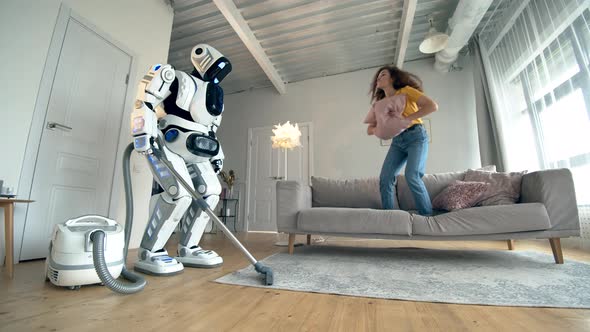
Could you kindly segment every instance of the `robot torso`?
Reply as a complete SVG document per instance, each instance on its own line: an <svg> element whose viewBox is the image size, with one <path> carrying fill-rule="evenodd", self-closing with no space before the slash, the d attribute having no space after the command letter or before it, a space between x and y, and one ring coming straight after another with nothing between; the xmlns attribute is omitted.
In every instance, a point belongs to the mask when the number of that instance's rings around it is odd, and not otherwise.
<svg viewBox="0 0 590 332"><path fill-rule="evenodd" d="M189 163L194 163L209 160L219 153L220 147L215 134L220 123L223 110L223 91L219 85L201 80L184 72L176 70L176 77L169 87L170 94L163 102L164 109L167 115L158 121L158 127L162 135L164 143L171 151L179 155Z"/></svg>

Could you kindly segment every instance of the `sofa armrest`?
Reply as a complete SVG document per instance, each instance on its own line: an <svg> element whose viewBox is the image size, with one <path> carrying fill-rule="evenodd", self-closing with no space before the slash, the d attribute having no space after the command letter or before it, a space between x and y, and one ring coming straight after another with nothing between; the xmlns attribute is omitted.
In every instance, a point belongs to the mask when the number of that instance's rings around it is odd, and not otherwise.
<svg viewBox="0 0 590 332"><path fill-rule="evenodd" d="M580 230L577 202L576 201L574 184L572 175L569 169L549 169L525 174L522 179L521 188L521 196L520 201L523 203L538 202L544 204L548 213L551 225L551 230Z"/></svg>
<svg viewBox="0 0 590 332"><path fill-rule="evenodd" d="M297 181L278 181L276 184L276 201L277 205L276 209L277 217L277 228L279 232L288 232L297 230L297 216L299 211L303 209L311 208L312 204L311 190L310 186Z"/></svg>

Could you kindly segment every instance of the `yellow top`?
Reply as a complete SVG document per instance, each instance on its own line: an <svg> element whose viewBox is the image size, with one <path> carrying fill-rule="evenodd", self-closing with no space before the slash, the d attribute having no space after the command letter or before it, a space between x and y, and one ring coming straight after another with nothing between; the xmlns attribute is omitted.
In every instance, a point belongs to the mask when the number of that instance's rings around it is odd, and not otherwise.
<svg viewBox="0 0 590 332"><path fill-rule="evenodd" d="M417 101L419 97L424 95L422 92L410 86L405 86L395 92L395 95L402 94L407 94L407 100L405 108L402 114L406 117L418 111ZM423 122L421 118L412 121L412 125L417 124L422 124Z"/></svg>

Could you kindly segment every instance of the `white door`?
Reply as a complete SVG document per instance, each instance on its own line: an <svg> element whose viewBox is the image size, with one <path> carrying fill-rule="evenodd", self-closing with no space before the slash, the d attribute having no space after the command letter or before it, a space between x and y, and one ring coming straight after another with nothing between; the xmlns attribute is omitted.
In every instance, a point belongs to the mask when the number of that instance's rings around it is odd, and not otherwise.
<svg viewBox="0 0 590 332"><path fill-rule="evenodd" d="M31 199L36 201L28 210L23 238L20 260L26 260L46 257L53 225L84 214L95 214L108 215L117 148L127 87L126 78L130 69L131 57L73 18L69 18L68 24L49 101L32 184Z"/></svg>
<svg viewBox="0 0 590 332"><path fill-rule="evenodd" d="M283 179L301 181L309 186L311 157L310 148L310 124L298 124L301 132L301 147L286 151L287 157L287 163L285 167L285 149L273 149L271 139L273 127L255 128L250 129L249 166L249 183L247 221L247 231L277 231L276 222L276 182ZM285 177L285 168L288 175Z"/></svg>

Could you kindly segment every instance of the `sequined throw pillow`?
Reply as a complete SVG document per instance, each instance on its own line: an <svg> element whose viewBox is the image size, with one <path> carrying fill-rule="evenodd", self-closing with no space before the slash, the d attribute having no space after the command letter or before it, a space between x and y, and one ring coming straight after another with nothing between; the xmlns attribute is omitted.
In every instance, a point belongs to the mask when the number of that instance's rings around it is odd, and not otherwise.
<svg viewBox="0 0 590 332"><path fill-rule="evenodd" d="M489 188L489 183L483 182L461 181L457 180L448 185L442 192L435 197L432 203L433 208L450 211L472 207L478 202L482 194Z"/></svg>
<svg viewBox="0 0 590 332"><path fill-rule="evenodd" d="M522 177L527 171L506 173L500 172L490 172L475 170L468 170L465 175L464 181L485 182L490 184L490 185L482 196L477 204L483 206L498 205L515 204L520 199L521 183Z"/></svg>

